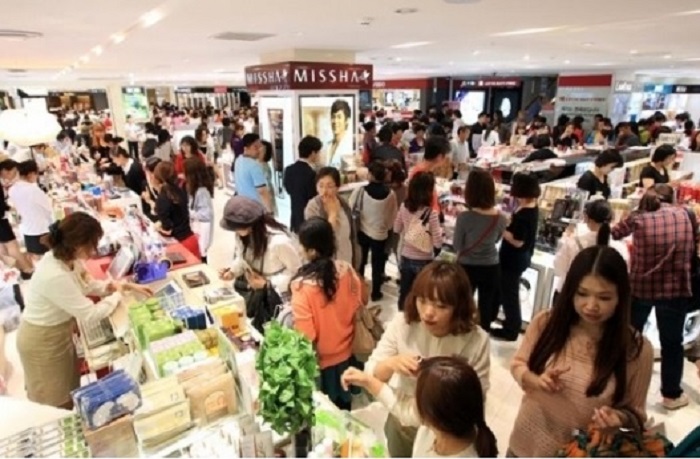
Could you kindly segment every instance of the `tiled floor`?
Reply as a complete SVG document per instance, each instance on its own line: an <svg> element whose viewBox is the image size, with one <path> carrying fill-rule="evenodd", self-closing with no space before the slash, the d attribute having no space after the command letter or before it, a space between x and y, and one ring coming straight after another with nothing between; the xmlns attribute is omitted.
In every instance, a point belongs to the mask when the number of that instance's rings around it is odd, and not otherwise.
<svg viewBox="0 0 700 459"><path fill-rule="evenodd" d="M517 343L508 343L492 342L491 387L487 403L487 421L499 440L499 449L505 453L513 423L517 414L522 392L511 376L509 370L509 363L517 347ZM659 365L657 361L653 377L652 386L648 400L648 413L658 422L664 422L667 436L676 443L700 423L700 380L694 365L686 363L684 378L684 387L692 401L690 406L676 412L668 412L660 406L659 379ZM216 224L214 242L209 254L210 263L215 267L224 267L232 257L231 234L221 230ZM10 396L24 397L23 376L16 350L14 333L7 336L7 351L9 360L14 363L15 373L9 382ZM396 283L390 282L385 287L385 298L381 303L383 320L389 320L397 312L396 303ZM288 200L278 200L278 219L285 223L289 223L289 207ZM219 216L227 196L218 191L215 201L217 213ZM371 416L377 418L385 416L382 410L373 410ZM390 275L396 270L390 265L387 270Z"/></svg>

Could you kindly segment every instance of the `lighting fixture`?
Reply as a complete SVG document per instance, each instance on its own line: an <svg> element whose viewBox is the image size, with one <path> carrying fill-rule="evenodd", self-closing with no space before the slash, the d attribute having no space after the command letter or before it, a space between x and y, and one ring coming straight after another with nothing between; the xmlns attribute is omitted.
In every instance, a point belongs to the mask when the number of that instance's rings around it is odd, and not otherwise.
<svg viewBox="0 0 700 459"><path fill-rule="evenodd" d="M455 64L454 61L449 61L448 64L449 65L451 66Z"/></svg>
<svg viewBox="0 0 700 459"><path fill-rule="evenodd" d="M164 15L159 10L155 9L145 14L141 17L141 22L142 26L146 28L152 26L157 23L162 19Z"/></svg>
<svg viewBox="0 0 700 459"><path fill-rule="evenodd" d="M691 58L683 59L684 62L700 62L700 57L694 57L696 58Z"/></svg>
<svg viewBox="0 0 700 459"><path fill-rule="evenodd" d="M635 55L639 53L638 50L632 49L634 50L630 50L630 54Z"/></svg>
<svg viewBox="0 0 700 459"><path fill-rule="evenodd" d="M691 11L680 12L672 14L672 16L687 16L696 15L700 14L700 10L689 10Z"/></svg>
<svg viewBox="0 0 700 459"><path fill-rule="evenodd" d="M530 60L530 56L526 54L523 58L523 60L528 61Z"/></svg>
<svg viewBox="0 0 700 459"><path fill-rule="evenodd" d="M402 60L402 58L401 57L397 57L393 60L395 60L395 62L401 62Z"/></svg>
<svg viewBox="0 0 700 459"><path fill-rule="evenodd" d="M562 27L542 27L540 28L532 28L520 29L507 32L496 33L491 35L493 37L503 37L516 36L538 34L550 32L564 28Z"/></svg>
<svg viewBox="0 0 700 459"><path fill-rule="evenodd" d="M89 55L85 55L81 57L80 60L81 63L85 63L89 62L90 58L90 56Z"/></svg>
<svg viewBox="0 0 700 459"><path fill-rule="evenodd" d="M593 47L594 45L594 43L590 42L586 42L582 44L585 47Z"/></svg>
<svg viewBox="0 0 700 459"><path fill-rule="evenodd" d="M404 15L407 14L413 14L418 12L418 9L416 8L400 8L395 10L395 13Z"/></svg>
<svg viewBox="0 0 700 459"><path fill-rule="evenodd" d="M419 47L427 45L431 43L432 42L426 41L423 41L419 42L409 42L397 45L392 46L391 48L398 49L403 49Z"/></svg>
<svg viewBox="0 0 700 459"><path fill-rule="evenodd" d="M103 52L104 51L102 47L103 46L96 46L92 51L96 56L100 56Z"/></svg>
<svg viewBox="0 0 700 459"><path fill-rule="evenodd" d="M473 56L478 56L480 53L480 51L478 50L474 50L472 53Z"/></svg>
<svg viewBox="0 0 700 459"><path fill-rule="evenodd" d="M672 55L670 54L666 54L662 57L665 59L671 59L672 57Z"/></svg>
<svg viewBox="0 0 700 459"><path fill-rule="evenodd" d="M121 33L117 33L117 34L112 35L111 39L114 44L118 44L122 43L125 39L126 37L125 35Z"/></svg>
<svg viewBox="0 0 700 459"><path fill-rule="evenodd" d="M565 60L564 63L566 65L570 64L572 62L569 60Z"/></svg>

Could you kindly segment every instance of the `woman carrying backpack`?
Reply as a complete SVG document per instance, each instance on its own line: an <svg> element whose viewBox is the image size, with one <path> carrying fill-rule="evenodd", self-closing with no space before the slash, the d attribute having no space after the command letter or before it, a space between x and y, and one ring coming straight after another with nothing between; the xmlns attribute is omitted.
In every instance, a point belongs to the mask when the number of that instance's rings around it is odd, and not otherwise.
<svg viewBox="0 0 700 459"><path fill-rule="evenodd" d="M423 268L431 262L442 246L443 239L438 212L432 209L433 194L436 180L431 172L417 172L409 182L408 195L397 215L394 225L393 231L401 236L402 243L401 248L399 310L403 310L405 300L412 287L414 280Z"/></svg>

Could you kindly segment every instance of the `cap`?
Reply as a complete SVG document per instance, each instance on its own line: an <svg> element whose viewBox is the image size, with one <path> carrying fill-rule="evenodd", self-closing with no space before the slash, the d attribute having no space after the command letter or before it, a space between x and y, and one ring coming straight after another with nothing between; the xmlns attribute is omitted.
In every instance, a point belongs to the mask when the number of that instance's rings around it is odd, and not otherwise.
<svg viewBox="0 0 700 459"><path fill-rule="evenodd" d="M255 200L241 196L233 196L226 204L224 210L222 219L219 225L224 229L230 231L234 231L238 229L251 226L257 220L263 217L267 212L264 206Z"/></svg>

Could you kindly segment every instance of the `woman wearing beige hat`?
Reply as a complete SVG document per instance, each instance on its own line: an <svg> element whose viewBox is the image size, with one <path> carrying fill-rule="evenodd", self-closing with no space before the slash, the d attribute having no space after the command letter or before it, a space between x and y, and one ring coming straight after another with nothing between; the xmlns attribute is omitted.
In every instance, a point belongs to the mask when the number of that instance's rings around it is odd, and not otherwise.
<svg viewBox="0 0 700 459"><path fill-rule="evenodd" d="M302 265L302 261L299 249L290 236L285 226L278 222L267 211L263 205L251 199L241 196L234 196L225 205L221 228L235 233L234 246L234 258L230 268L220 271L220 277L224 280L232 280L240 276L244 276L253 290L258 290L270 285L279 293L288 293L290 281Z"/></svg>

